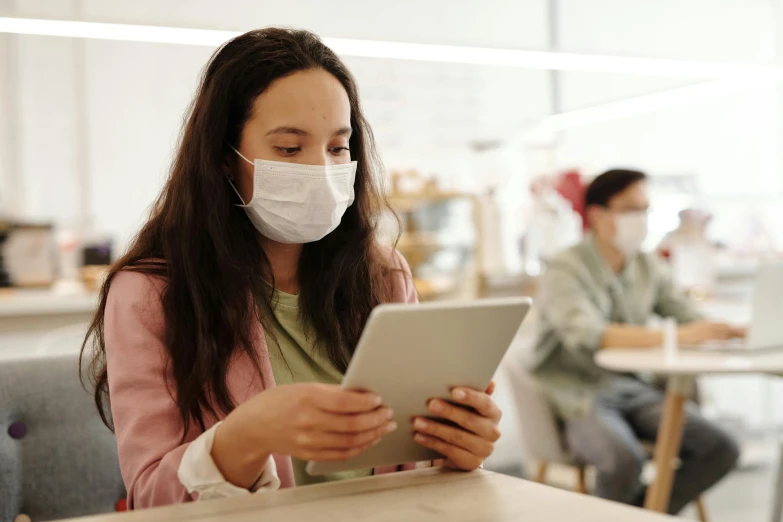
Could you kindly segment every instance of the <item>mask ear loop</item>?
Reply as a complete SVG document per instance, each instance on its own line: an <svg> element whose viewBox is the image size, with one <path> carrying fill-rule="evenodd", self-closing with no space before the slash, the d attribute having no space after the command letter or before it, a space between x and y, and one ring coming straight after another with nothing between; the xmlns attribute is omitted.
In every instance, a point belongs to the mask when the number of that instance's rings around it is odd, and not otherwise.
<svg viewBox="0 0 783 522"><path fill-rule="evenodd" d="M242 205L236 205L242 207L246 207L247 205L234 184L232 180L229 177L228 180L232 188L242 203ZM227 143L231 149L245 161L252 165L256 165L249 160L244 156L233 146L229 143Z"/></svg>
<svg viewBox="0 0 783 522"><path fill-rule="evenodd" d="M234 147L230 144L228 144L231 149L244 160L251 165L254 165L254 162L253 162L248 159L243 155Z"/></svg>
<svg viewBox="0 0 783 522"><path fill-rule="evenodd" d="M242 197L237 189L231 179L228 179L228 181L234 191L242 203L240 206L240 204L236 204L236 206L241 207L246 207L247 205L244 201Z"/></svg>

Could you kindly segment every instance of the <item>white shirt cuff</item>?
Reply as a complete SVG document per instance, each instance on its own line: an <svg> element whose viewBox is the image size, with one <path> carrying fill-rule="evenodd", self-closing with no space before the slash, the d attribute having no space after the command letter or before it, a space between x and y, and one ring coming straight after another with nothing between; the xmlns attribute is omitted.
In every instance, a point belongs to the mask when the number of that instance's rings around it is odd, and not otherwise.
<svg viewBox="0 0 783 522"><path fill-rule="evenodd" d="M280 481L278 477L274 459L271 455L259 473L259 478L250 490L238 487L232 484L225 479L212 458L211 453L216 430L220 423L220 421L191 442L183 455L178 471L178 477L180 481L190 494L197 493L199 500L203 500L241 496L253 493L272 491L277 490L280 486Z"/></svg>

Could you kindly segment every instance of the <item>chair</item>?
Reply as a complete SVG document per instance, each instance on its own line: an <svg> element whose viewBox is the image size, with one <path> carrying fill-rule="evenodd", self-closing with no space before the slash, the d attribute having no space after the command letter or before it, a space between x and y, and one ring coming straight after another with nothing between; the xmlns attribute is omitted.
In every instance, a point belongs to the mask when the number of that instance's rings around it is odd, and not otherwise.
<svg viewBox="0 0 783 522"><path fill-rule="evenodd" d="M80 385L78 370L78 354L0 360L0 483L0 521L27 520L41 521L109 512L122 505L125 491L119 469L115 437L100 421L91 396Z"/></svg>
<svg viewBox="0 0 783 522"><path fill-rule="evenodd" d="M524 366L522 355L512 353L503 360L502 367L514 398L524 446L529 457L538 462L534 477L535 482L545 483L549 464L554 463L574 467L577 472L577 492L587 493L585 477L585 466L579 464L567 450L562 431L559 429L556 415L545 393L530 375ZM708 520L705 506L701 498L695 502L700 521L704 522ZM652 454L652 444L644 444L646 451Z"/></svg>
<svg viewBox="0 0 783 522"><path fill-rule="evenodd" d="M574 467L578 469L578 490L582 493L586 492L584 467L578 465L565 448L562 431L558 429L556 416L544 392L527 372L521 362L512 357L507 357L503 362L506 378L512 391L519 419L520 430L527 455L538 462L534 478L536 482L545 483L548 465L554 463Z"/></svg>
<svg viewBox="0 0 783 522"><path fill-rule="evenodd" d="M771 522L779 522L783 521L783 441L781 444L778 459L778 466L777 477L775 483L775 489L773 493L773 507L772 511Z"/></svg>

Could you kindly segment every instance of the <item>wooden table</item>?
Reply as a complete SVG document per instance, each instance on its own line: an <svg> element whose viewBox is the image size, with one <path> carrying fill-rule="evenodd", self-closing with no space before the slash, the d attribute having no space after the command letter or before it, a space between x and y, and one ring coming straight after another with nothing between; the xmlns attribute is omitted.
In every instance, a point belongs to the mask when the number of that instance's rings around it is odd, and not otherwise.
<svg viewBox="0 0 783 522"><path fill-rule="evenodd" d="M482 470L466 473L431 468L360 479L284 490L234 499L218 500L79 519L86 522L173 522L189 520L203 522L259 522L270 521L303 522L339 521L352 522L432 521L515 522L538 521L567 522L604 522L612 520L640 522L664 522L671 517L612 502Z"/></svg>
<svg viewBox="0 0 783 522"><path fill-rule="evenodd" d="M658 431L654 454L656 477L648 489L645 501L645 508L664 513L669 505L677 457L680 451L684 420L684 408L692 388L693 379L696 375L707 374L766 373L783 374L783 350L756 352L746 354L711 351L681 350L673 357L666 357L662 349L611 349L598 352L595 358L597 364L604 368L620 372L647 372L669 376L662 418Z"/></svg>

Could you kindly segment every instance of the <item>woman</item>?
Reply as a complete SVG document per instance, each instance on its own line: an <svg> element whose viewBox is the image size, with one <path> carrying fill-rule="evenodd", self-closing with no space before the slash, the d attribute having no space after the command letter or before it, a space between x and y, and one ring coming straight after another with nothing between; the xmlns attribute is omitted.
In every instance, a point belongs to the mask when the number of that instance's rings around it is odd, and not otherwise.
<svg viewBox="0 0 783 522"><path fill-rule="evenodd" d="M379 172L370 129L360 110L355 81L336 55L309 32L265 28L234 38L215 53L207 67L185 126L169 179L149 218L127 253L113 267L102 290L99 309L89 331L82 354L91 346L96 403L105 422L116 431L121 469L128 492L128 505L134 508L249 493L313 482L302 469L307 460L348 459L397 428L377 395L340 390L338 385L371 310L382 301L416 302L408 266L398 253L379 248L374 240L382 195L377 185ZM478 467L497 441L500 412L487 393L457 388L452 399L464 409L440 400L429 401L433 415L453 421L453 426L415 418L416 440L446 456L448 466L469 470ZM372 474L372 470L327 477L331 479Z"/></svg>

